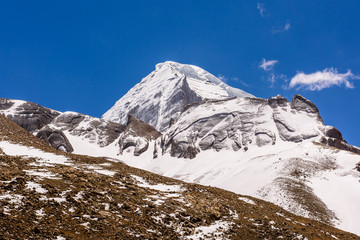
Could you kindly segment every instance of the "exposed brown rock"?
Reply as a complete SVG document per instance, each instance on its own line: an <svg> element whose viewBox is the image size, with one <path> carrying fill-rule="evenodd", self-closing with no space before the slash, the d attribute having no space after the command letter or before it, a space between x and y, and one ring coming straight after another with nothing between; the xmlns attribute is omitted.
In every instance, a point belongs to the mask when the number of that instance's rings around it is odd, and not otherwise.
<svg viewBox="0 0 360 240"><path fill-rule="evenodd" d="M342 141L336 138L328 138L327 141L327 145L340 149L340 150L344 150L360 154L360 148L356 147L346 143L345 141Z"/></svg>
<svg viewBox="0 0 360 240"><path fill-rule="evenodd" d="M344 141L344 140L340 131L334 127L329 127L327 128L325 133L327 137L334 138L335 138L339 140Z"/></svg>
<svg viewBox="0 0 360 240"><path fill-rule="evenodd" d="M148 124L138 119L132 115L128 115L128 121L126 127L126 131L131 131L133 136L138 136L146 138L148 140L154 140L161 136L161 133L156 130L155 128Z"/></svg>

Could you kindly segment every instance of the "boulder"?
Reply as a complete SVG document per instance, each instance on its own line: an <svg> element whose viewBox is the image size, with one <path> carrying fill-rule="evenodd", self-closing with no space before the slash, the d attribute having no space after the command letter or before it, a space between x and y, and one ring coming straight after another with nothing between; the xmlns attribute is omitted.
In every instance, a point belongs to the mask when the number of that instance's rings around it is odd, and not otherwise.
<svg viewBox="0 0 360 240"><path fill-rule="evenodd" d="M144 122L131 115L128 115L128 121L126 125L124 130L119 139L119 151L121 155L125 150L130 147L134 147L134 156L139 156L148 149L150 141L155 140L161 136L161 134L155 128ZM155 148L153 153L154 157L157 156L157 149Z"/></svg>
<svg viewBox="0 0 360 240"><path fill-rule="evenodd" d="M276 135L272 132L270 130L264 129L256 129L255 134L256 138L256 142L257 146L261 147L269 144L274 145L276 141Z"/></svg>
<svg viewBox="0 0 360 240"><path fill-rule="evenodd" d="M44 141L56 149L59 150L67 152L73 152L74 150L68 139L62 131L53 129L47 126L39 130L39 131L36 136L37 137Z"/></svg>
<svg viewBox="0 0 360 240"><path fill-rule="evenodd" d="M187 158L191 159L195 158L198 153L200 152L198 148L193 144L185 142L181 142L175 143L173 142L171 145L170 155L173 157L183 158Z"/></svg>
<svg viewBox="0 0 360 240"><path fill-rule="evenodd" d="M330 126L328 126L325 132L325 134L327 137L334 138L339 140L344 141L344 140L340 131L334 127Z"/></svg>

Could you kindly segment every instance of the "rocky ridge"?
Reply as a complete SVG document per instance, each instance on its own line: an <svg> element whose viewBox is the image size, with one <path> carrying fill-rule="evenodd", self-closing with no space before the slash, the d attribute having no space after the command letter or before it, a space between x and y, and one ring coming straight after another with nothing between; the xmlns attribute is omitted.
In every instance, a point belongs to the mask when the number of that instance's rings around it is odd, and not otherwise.
<svg viewBox="0 0 360 240"><path fill-rule="evenodd" d="M30 132L35 132L44 126L48 124L56 117L61 114L60 112L47 108L31 102L19 100L12 100L4 98L0 98L0 114L2 114L19 125L25 129Z"/></svg>
<svg viewBox="0 0 360 240"><path fill-rule="evenodd" d="M2 114L56 149L67 152L74 152L74 147L76 148L83 143L87 143L98 148L104 148L110 145L117 145L117 153L121 153L130 146L136 147L136 151L134 151L134 155L139 155L148 149L149 142L159 137L160 133L156 131L153 127L143 122L138 120L134 117L130 116L127 124L120 124L74 112L66 112L62 113L48 108L43 107L37 104L25 101L5 99L3 97L0 101L0 114Z"/></svg>
<svg viewBox="0 0 360 240"><path fill-rule="evenodd" d="M359 148L347 144L338 130L331 126L325 126L317 108L312 102L300 95L295 95L291 102L279 95L276 97L272 97L267 100L259 98L236 98L221 100L211 100L190 106L182 113L177 122L173 124L161 139L162 153L169 152L171 156L175 157L194 158L201 151L212 149L217 151L231 149L234 151L246 151L252 146L261 147L268 145L274 145L278 142L284 141L297 143L307 140L315 141L344 150L359 153Z"/></svg>

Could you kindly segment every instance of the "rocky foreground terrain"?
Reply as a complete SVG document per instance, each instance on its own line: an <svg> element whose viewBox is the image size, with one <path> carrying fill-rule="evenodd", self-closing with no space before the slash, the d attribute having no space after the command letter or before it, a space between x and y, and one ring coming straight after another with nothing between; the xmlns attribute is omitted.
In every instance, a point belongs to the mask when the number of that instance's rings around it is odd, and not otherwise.
<svg viewBox="0 0 360 240"><path fill-rule="evenodd" d="M313 220L294 215L273 204L254 198L237 194L220 189L182 182L128 166L111 158L98 158L67 153L57 150L40 140L11 121L0 115L0 239L7 239L360 239L360 237Z"/></svg>

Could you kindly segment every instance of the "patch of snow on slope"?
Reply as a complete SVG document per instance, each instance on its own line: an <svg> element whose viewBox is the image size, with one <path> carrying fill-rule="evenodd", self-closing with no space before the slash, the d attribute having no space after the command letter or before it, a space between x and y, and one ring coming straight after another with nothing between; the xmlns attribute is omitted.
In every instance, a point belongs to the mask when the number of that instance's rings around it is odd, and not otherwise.
<svg viewBox="0 0 360 240"><path fill-rule="evenodd" d="M307 212L296 202L289 197L284 198L287 194L276 181L279 177L292 178L291 171L297 169L296 162L310 166L322 166L327 163L327 156L332 156L335 163L335 169L324 170L321 168L307 171L308 178L300 177L298 180L313 188L315 194L332 210L343 223L337 227L360 235L360 222L352 220L360 216L360 208L357 204L360 200L360 173L354 170L356 163L360 162L360 156L350 153L316 145L309 141L298 143L279 141L274 145L259 147L250 147L248 151L236 152L229 150L222 150L218 152L212 150L202 151L193 159L176 158L172 157L168 153L152 160L151 156L137 157L124 154L121 158L126 164L165 176L191 182L218 187L237 193L263 199L274 203L299 215L308 216ZM264 195L264 189L268 190L271 194Z"/></svg>
<svg viewBox="0 0 360 240"><path fill-rule="evenodd" d="M94 171L101 174L106 175L111 177L115 175L117 173L114 171L112 171L104 169L95 169Z"/></svg>
<svg viewBox="0 0 360 240"><path fill-rule="evenodd" d="M137 185L144 188L148 188L159 191L166 192L181 192L185 190L179 185L175 185L157 184L153 184L153 185L147 182L146 180L139 176L134 175L130 175L138 182L139 182Z"/></svg>
<svg viewBox="0 0 360 240"><path fill-rule="evenodd" d="M253 205L257 205L254 201L246 197L239 197L238 199L245 202Z"/></svg>
<svg viewBox="0 0 360 240"><path fill-rule="evenodd" d="M280 152L285 145L288 149L296 148L293 143L285 143L281 146L277 145L267 146L260 148L251 148L247 151L241 153L230 150L223 150L219 152L211 150L200 152L197 157L193 159L173 158L168 154L161 156L156 159L143 158L141 159L127 155L122 158L127 164L166 176L189 182L193 182L206 185L210 185L219 187L242 194L249 195L256 195L257 190L267 184L271 184L276 177L278 171L280 171L283 164L275 154L265 154L271 150ZM265 155L260 155L262 151Z"/></svg>
<svg viewBox="0 0 360 240"><path fill-rule="evenodd" d="M31 190L33 190L33 188L36 192L41 194L49 192L46 189L41 186L41 184L30 181L28 183L27 181L26 187Z"/></svg>
<svg viewBox="0 0 360 240"><path fill-rule="evenodd" d="M22 198L23 200L24 196L17 194L3 194L5 195L0 195L0 200L5 199L7 199L9 203L14 204L21 204L22 202Z"/></svg>
<svg viewBox="0 0 360 240"><path fill-rule="evenodd" d="M3 151L5 154L13 156L21 156L37 158L40 163L44 165L52 165L57 164L68 165L72 165L66 157L62 155L58 155L41 151L41 150L30 147L25 146L18 144L14 144L7 141L0 141L0 147Z"/></svg>
<svg viewBox="0 0 360 240"><path fill-rule="evenodd" d="M117 158L119 153L118 140L116 140L112 143L106 147L102 147L97 144L96 144L89 142L89 140L82 136L78 136L72 135L68 130L64 130L66 131L63 131L66 137L67 137L74 149L73 153L91 156L96 157L105 157L105 156Z"/></svg>
<svg viewBox="0 0 360 240"><path fill-rule="evenodd" d="M354 170L352 170L359 161L359 157L353 154L345 152L341 152L337 158L337 163L341 166L333 171L326 171L310 179L310 185L317 196L320 197L330 210L334 211L339 220L336 227L356 234L360 234L360 222L358 218L360 215L360 204L359 206L360 198L360 173Z"/></svg>
<svg viewBox="0 0 360 240"><path fill-rule="evenodd" d="M202 226L195 228L194 233L193 235L187 236L186 235L185 239L191 239L195 240L196 239L200 240L203 239L217 239L222 240L228 238L224 238L223 234L226 230L230 228L231 224L233 224L232 222L224 221L220 220L218 221L217 221L213 224L209 226Z"/></svg>
<svg viewBox="0 0 360 240"><path fill-rule="evenodd" d="M35 170L25 170L23 171L27 173L25 174L32 176L36 176L40 178L55 179L59 180L60 179L61 179L58 175L51 172L46 169L37 169ZM28 164L34 166L41 166L41 163L36 162L36 165L33 163Z"/></svg>

